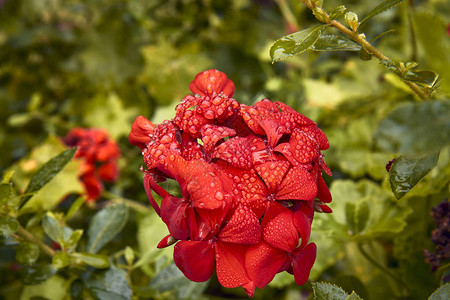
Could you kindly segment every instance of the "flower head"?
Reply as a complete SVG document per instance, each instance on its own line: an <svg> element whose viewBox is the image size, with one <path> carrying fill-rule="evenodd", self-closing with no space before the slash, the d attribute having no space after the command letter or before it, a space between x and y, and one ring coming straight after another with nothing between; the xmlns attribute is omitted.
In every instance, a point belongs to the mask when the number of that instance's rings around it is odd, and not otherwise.
<svg viewBox="0 0 450 300"><path fill-rule="evenodd" d="M332 212L326 204L331 202L331 195L321 173L332 174L325 163L321 151L329 147L327 138L314 122L281 102L275 102L265 99L252 106L241 104L232 98L235 88L234 83L223 73L216 69L199 73L189 87L194 95L187 95L176 108L174 119L155 125L140 115L133 124L129 137L131 143L141 148L147 168L144 172L144 186L151 204L167 226L170 234L158 244L159 249L174 244L174 261L186 277L194 281L207 281L215 270L219 281L225 287L243 287L249 296L253 296L255 287L264 288L278 272L286 271L292 273L297 284L305 284L315 260L317 246L309 241L314 212ZM171 195L157 184L167 179L173 179L180 184L181 198ZM152 191L162 197L161 206L153 199Z"/></svg>
<svg viewBox="0 0 450 300"><path fill-rule="evenodd" d="M63 138L63 142L70 147L79 147L74 158L81 160L79 178L83 183L87 197L87 202L92 202L98 199L101 195L103 191L103 181L110 182L116 181L119 175L119 170L117 164L117 160L120 156L120 150L114 139L113 141L105 129L83 128L74 128Z"/></svg>

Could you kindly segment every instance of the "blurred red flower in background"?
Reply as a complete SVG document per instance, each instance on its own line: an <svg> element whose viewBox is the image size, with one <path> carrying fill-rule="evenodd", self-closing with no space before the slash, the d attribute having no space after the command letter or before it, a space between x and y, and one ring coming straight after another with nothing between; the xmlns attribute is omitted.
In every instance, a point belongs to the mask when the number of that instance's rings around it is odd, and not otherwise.
<svg viewBox="0 0 450 300"><path fill-rule="evenodd" d="M79 147L74 158L81 160L79 178L82 182L84 186L88 202L92 202L98 199L101 195L103 191L103 181L108 182L113 182L119 177L119 169L117 164L117 160L120 156L120 150L116 142L112 140L107 131L103 129L87 128L74 128L63 138L63 142L70 147Z"/></svg>
<svg viewBox="0 0 450 300"><path fill-rule="evenodd" d="M322 171L332 176L323 159L321 152L329 147L327 138L314 122L282 103L264 99L252 106L241 104L231 97L235 89L234 83L223 73L217 70L210 70L198 74L189 86L193 94L185 97L177 107L174 119L155 125L142 116L138 116L132 127L129 137L130 143L141 148L147 169L144 173L144 186L151 204L166 224L170 233L158 245L159 249L175 243L174 261L187 278L197 282L209 280L215 269L220 284L229 288L242 286L249 296L253 296L255 287L264 288L278 272L286 271L292 273L297 284L302 285L307 281L316 256L316 245L309 241L314 212L332 212L326 204L331 202L331 195L322 177ZM174 178L180 185L182 199L171 195L156 183ZM152 190L162 197L161 207L153 197Z"/></svg>

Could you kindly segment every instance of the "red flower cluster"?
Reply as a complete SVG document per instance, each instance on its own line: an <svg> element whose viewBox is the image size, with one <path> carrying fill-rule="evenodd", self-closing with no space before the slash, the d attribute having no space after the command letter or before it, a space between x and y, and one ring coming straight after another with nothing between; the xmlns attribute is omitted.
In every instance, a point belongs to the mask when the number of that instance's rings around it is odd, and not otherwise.
<svg viewBox="0 0 450 300"><path fill-rule="evenodd" d="M231 97L235 90L233 82L216 69L199 73L189 87L194 94L186 96L176 108L176 118L158 125L153 124L143 116L139 116L133 124L129 139L132 144L141 148L148 169L144 172L144 186L151 204L166 224L170 234L159 243L160 248L176 243L174 250L174 261L187 278L199 282L210 278L215 268L219 283L228 288L242 286L249 296L253 296L255 287L264 288L278 272L287 271L293 274L297 284L301 285L306 282L316 256L316 244L308 243L314 211L332 212L325 203L331 202L331 195L322 177L322 169L331 177L331 172L323 161L321 151L329 147L327 138L314 122L282 103L265 99L252 106L241 104ZM182 198L174 197L156 183L172 178L180 184ZM151 189L162 197L161 208L154 199Z"/></svg>
<svg viewBox="0 0 450 300"><path fill-rule="evenodd" d="M87 196L87 201L92 202L98 199L101 195L104 189L102 181L111 182L115 181L119 175L119 170L117 164L117 160L120 156L120 151L118 146L115 141L111 139L107 131L103 129L94 129L74 128L65 136L63 140L66 145L70 147L79 147L74 157L82 160L79 177L83 183Z"/></svg>

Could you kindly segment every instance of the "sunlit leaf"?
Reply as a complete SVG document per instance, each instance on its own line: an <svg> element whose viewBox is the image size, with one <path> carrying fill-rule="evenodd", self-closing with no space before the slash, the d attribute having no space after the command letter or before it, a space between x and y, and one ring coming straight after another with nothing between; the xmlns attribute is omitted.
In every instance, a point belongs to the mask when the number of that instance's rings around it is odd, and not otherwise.
<svg viewBox="0 0 450 300"><path fill-rule="evenodd" d="M369 12L369 14L360 22L359 27L362 27L365 22L366 22L373 17L385 11L394 7L404 1L406 0L387 0L381 3Z"/></svg>
<svg viewBox="0 0 450 300"><path fill-rule="evenodd" d="M85 197L81 196L76 199L70 207L68 211L65 216L65 218L66 220L71 218L79 209L84 203L85 201Z"/></svg>
<svg viewBox="0 0 450 300"><path fill-rule="evenodd" d="M273 63L274 62L285 59L302 53L309 49L319 38L322 32L326 27L328 25L320 25L303 30L283 37L275 42L272 46L270 50L270 55Z"/></svg>
<svg viewBox="0 0 450 300"><path fill-rule="evenodd" d="M349 299L350 296L350 295L346 293L343 289L333 284L329 283L321 282L317 282L319 283L312 283L313 290L314 294L314 299L317 300L344 300ZM351 299L360 299L358 295L358 298L350 298Z"/></svg>
<svg viewBox="0 0 450 300"><path fill-rule="evenodd" d="M15 218L8 216L0 215L0 236L7 238L9 237L19 229L19 222Z"/></svg>
<svg viewBox="0 0 450 300"><path fill-rule="evenodd" d="M421 85L425 87L432 88L436 83L439 77L439 75L434 72L430 71L414 71L410 70L403 74L402 77L403 79L409 81L420 84Z"/></svg>
<svg viewBox="0 0 450 300"><path fill-rule="evenodd" d="M47 280L51 277L56 273L56 269L52 268L51 264L40 264L38 263L27 267L21 271L21 278L23 283L27 285L32 285L39 284Z"/></svg>
<svg viewBox="0 0 450 300"><path fill-rule="evenodd" d="M354 42L346 38L340 36L334 35L321 35L317 40L311 47L311 50L318 51L359 51L361 48L361 46Z"/></svg>
<svg viewBox="0 0 450 300"><path fill-rule="evenodd" d="M63 242L66 249L66 251L70 252L74 250L83 234L83 230L82 229L78 229L76 230L75 230L71 233L69 238L64 240Z"/></svg>
<svg viewBox="0 0 450 300"><path fill-rule="evenodd" d="M61 300L66 299L69 286L70 280L58 275L56 275L47 279L39 284L33 285L29 285L25 286L21 294L21 299L38 299Z"/></svg>
<svg viewBox="0 0 450 300"><path fill-rule="evenodd" d="M67 253L60 251L52 258L52 267L56 269L60 269L65 267L69 265L69 258L67 254Z"/></svg>
<svg viewBox="0 0 450 300"><path fill-rule="evenodd" d="M77 150L76 147L72 149L68 149L57 156L53 158L40 168L36 174L32 178L25 191L26 194L35 192L39 190L57 175L72 158Z"/></svg>
<svg viewBox="0 0 450 300"><path fill-rule="evenodd" d="M58 243L62 242L62 229L60 223L55 219L53 214L51 213L47 213L47 215L43 218L42 223L43 228L46 234L54 241Z"/></svg>
<svg viewBox="0 0 450 300"><path fill-rule="evenodd" d="M24 194L24 198L29 199L20 209L19 214L30 212L43 211L51 210L69 194L74 193L83 194L83 189L78 179L79 167L80 162L76 160L70 160L51 180L32 195ZM62 143L60 139L54 135L49 135L44 142L34 147L30 154L14 164L9 170L14 171L12 182L17 189L23 193L30 182L32 176L47 163L53 158L68 149Z"/></svg>
<svg viewBox="0 0 450 300"><path fill-rule="evenodd" d="M88 241L87 248L90 253L95 253L99 251L103 246L111 240L122 230L126 223L128 218L128 209L126 205L121 203L106 207L95 214L91 221L88 231Z"/></svg>
<svg viewBox="0 0 450 300"><path fill-rule="evenodd" d="M388 152L395 152L403 154L415 154L419 155L436 152L446 145L450 144L450 101L434 101L432 102L409 103L396 108L383 120L380 123L375 135L377 145L382 149Z"/></svg>
<svg viewBox="0 0 450 300"><path fill-rule="evenodd" d="M430 296L429 300L445 300L450 298L450 283L446 283L441 286Z"/></svg>
<svg viewBox="0 0 450 300"><path fill-rule="evenodd" d="M333 182L330 190L333 197L333 201L331 206L334 214L322 215L317 216L314 221L316 230L321 231L329 235L329 237L340 241L350 240L357 241L369 241L381 237L385 237L402 231L406 224L406 218L411 212L411 208L403 206L396 202L390 192L383 189L373 182L366 180L362 180L356 183L350 180L338 180Z"/></svg>
<svg viewBox="0 0 450 300"><path fill-rule="evenodd" d="M39 256L40 251L38 246L35 244L29 242L23 241L19 244L19 245L16 250L16 258L19 263L26 265L31 265L35 263Z"/></svg>
<svg viewBox="0 0 450 300"><path fill-rule="evenodd" d="M70 256L75 259L80 261L92 267L102 269L107 268L110 266L109 261L107 256L98 254L94 254L85 252L80 252L76 253L72 253Z"/></svg>
<svg viewBox="0 0 450 300"><path fill-rule="evenodd" d="M112 267L108 270L99 272L85 271L81 277L85 286L90 293L95 299L124 300L130 299L132 294L130 287L126 279L126 271Z"/></svg>
<svg viewBox="0 0 450 300"><path fill-rule="evenodd" d="M407 193L435 166L438 160L438 154L433 154L424 157L410 158L405 157L401 156L397 158L391 167L389 174L389 178L392 190L396 198L399 199L403 197Z"/></svg>
<svg viewBox="0 0 450 300"><path fill-rule="evenodd" d="M149 287L150 287L160 292L175 290L177 299L198 299L206 288L209 282L194 282L186 278L183 274L173 262L171 265L159 272L157 276L150 282Z"/></svg>

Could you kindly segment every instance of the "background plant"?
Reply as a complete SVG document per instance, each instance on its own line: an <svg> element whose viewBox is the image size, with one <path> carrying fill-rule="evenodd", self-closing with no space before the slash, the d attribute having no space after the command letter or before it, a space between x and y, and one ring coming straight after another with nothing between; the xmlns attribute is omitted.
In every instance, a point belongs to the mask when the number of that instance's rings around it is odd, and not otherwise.
<svg viewBox="0 0 450 300"><path fill-rule="evenodd" d="M80 298L147 298L151 299L245 297L239 290L223 291L213 280L205 284L189 283L173 265L170 251L159 250L154 247L166 233L148 206L141 183L140 154L125 139L137 114L152 116L155 123L173 117L173 106L186 94L188 84L198 72L213 67L225 72L237 85L235 97L249 105L265 97L284 102L317 122L329 137L331 148L324 158L333 170L333 177L328 179L333 197L333 214L316 218L313 238L321 250L310 278L315 284L298 287L287 277L278 276L269 286L254 295L258 299L276 296L297 299L314 288L317 296L330 292L344 299L354 292L364 299L404 297L424 300L440 286L448 269L448 261L433 273L424 260L423 249L434 250L431 233L435 226L430 214L432 208L448 197L450 176L449 117L450 39L446 31L450 22L450 7L445 0L383 2L389 10L375 9L381 2L363 1L299 1L160 1L2 0L0 4L0 118L3 122L0 128L1 148L0 167L3 177L0 187L0 260L1 296L6 299L41 297L49 299ZM81 186L77 180L78 163L58 139L75 126L105 128L120 145L122 156L119 162L121 176L115 184L108 185L102 199L92 206L84 205ZM273 47L280 44L280 37L315 27L308 43L294 40L293 56L279 62ZM336 46L337 41L351 51L317 51ZM396 158L388 174L384 165ZM329 26L330 17L343 26ZM366 42L388 58L383 60ZM326 281L341 287L319 284ZM448 283L438 293L448 291Z"/></svg>

